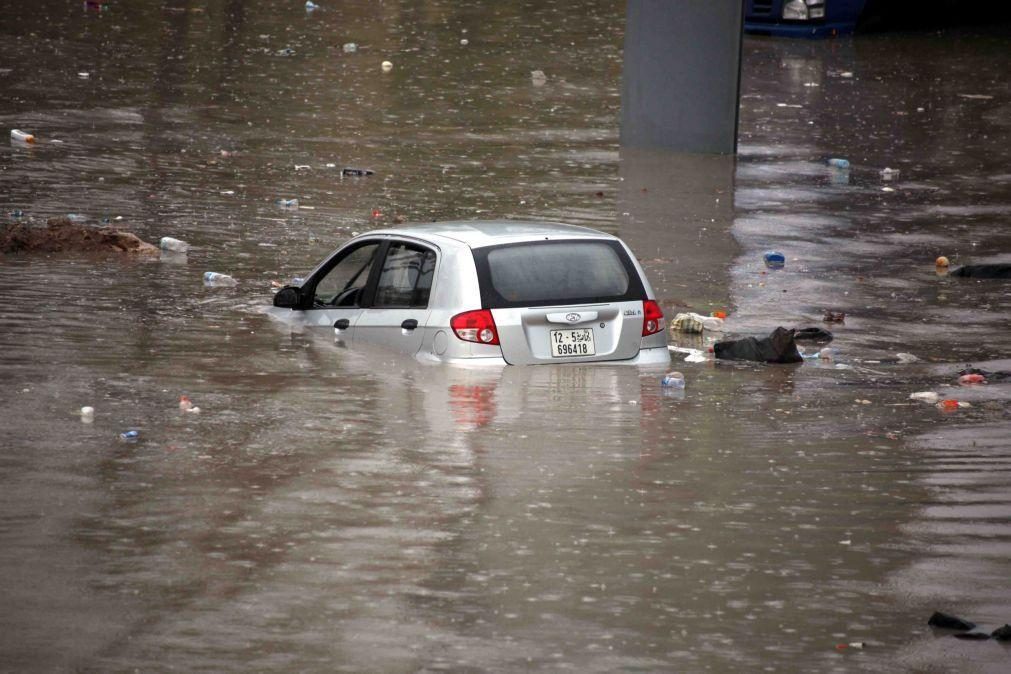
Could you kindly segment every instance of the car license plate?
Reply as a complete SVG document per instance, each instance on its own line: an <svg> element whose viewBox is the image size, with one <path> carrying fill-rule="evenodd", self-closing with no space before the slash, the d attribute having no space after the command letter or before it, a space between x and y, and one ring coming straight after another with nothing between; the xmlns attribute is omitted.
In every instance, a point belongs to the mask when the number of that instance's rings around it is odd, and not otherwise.
<svg viewBox="0 0 1011 674"><path fill-rule="evenodd" d="M592 329L559 330L550 331L552 357L570 357L595 355L595 347Z"/></svg>

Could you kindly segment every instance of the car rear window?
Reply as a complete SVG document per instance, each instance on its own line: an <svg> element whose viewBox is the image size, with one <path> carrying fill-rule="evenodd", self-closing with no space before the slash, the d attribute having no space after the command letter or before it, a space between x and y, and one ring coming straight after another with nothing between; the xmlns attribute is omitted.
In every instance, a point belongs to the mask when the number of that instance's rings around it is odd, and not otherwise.
<svg viewBox="0 0 1011 674"><path fill-rule="evenodd" d="M595 303L644 299L644 292L636 271L621 245L615 241L542 241L481 248L474 251L481 287L482 301L486 308L495 308Z"/></svg>

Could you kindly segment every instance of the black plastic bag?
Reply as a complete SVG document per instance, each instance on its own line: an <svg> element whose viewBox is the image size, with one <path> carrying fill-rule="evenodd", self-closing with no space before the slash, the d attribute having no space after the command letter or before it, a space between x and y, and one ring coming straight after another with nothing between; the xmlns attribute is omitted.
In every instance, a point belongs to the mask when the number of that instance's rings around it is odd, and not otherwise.
<svg viewBox="0 0 1011 674"><path fill-rule="evenodd" d="M753 361L771 363L798 363L804 360L798 351L795 342L794 331L778 326L768 337L759 339L754 337L737 340L732 340L716 342L713 347L715 358L720 359Z"/></svg>
<svg viewBox="0 0 1011 674"><path fill-rule="evenodd" d="M934 612L927 622L929 626L941 628L968 631L976 627L975 623L960 618L952 615L941 612Z"/></svg>
<svg viewBox="0 0 1011 674"><path fill-rule="evenodd" d="M1011 641L1011 625L1006 624L999 628L998 628L991 633L991 637L999 641Z"/></svg>
<svg viewBox="0 0 1011 674"><path fill-rule="evenodd" d="M1011 263L1006 263L1002 264L985 264L965 265L950 272L950 276L978 278L985 279L1007 279L1011 278Z"/></svg>

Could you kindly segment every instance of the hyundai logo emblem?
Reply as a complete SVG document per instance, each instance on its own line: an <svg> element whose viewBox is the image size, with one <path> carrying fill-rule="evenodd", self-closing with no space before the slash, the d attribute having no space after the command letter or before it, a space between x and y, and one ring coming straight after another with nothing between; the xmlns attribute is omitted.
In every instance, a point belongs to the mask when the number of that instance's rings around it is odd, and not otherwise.
<svg viewBox="0 0 1011 674"><path fill-rule="evenodd" d="M565 317L568 322L573 323L577 322L581 319L581 315L577 313L568 313Z"/></svg>

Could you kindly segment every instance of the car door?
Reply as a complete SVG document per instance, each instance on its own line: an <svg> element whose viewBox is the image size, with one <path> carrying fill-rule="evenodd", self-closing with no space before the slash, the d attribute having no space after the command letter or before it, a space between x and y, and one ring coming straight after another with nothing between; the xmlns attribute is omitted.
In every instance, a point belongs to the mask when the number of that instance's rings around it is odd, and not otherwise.
<svg viewBox="0 0 1011 674"><path fill-rule="evenodd" d="M304 323L310 327L321 327L333 329L338 342L349 346L353 340L355 326L362 315L367 286L383 246L383 240L373 238L340 250L314 273L302 287L303 292L312 296L312 303L304 311Z"/></svg>
<svg viewBox="0 0 1011 674"><path fill-rule="evenodd" d="M362 313L355 326L355 340L375 344L408 354L415 354L420 350L430 311L428 305L439 257L435 249L418 243L401 240L391 240L386 247L374 287L370 288L367 307Z"/></svg>

